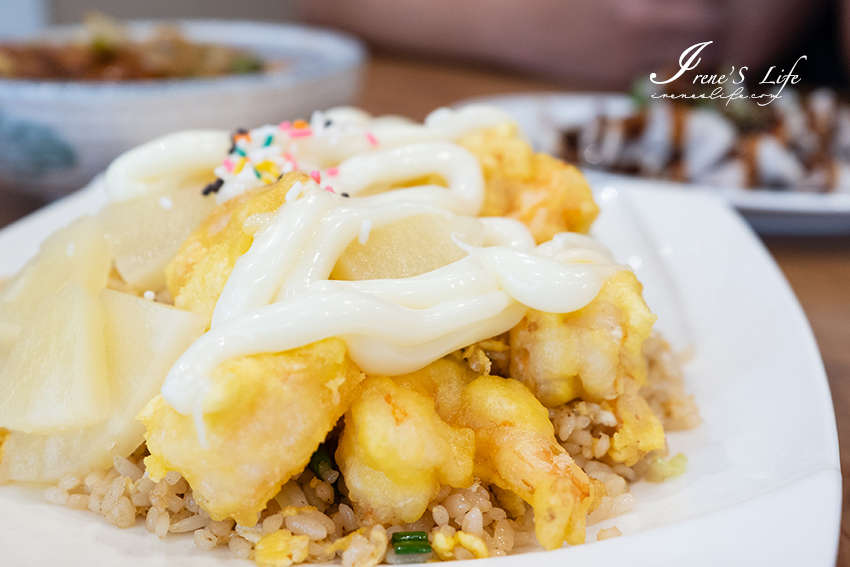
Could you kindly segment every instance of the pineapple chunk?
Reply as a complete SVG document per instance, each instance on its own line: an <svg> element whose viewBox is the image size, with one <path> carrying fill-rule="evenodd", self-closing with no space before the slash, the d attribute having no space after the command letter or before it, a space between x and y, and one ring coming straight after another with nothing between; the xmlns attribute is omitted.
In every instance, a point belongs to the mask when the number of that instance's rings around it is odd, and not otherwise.
<svg viewBox="0 0 850 567"><path fill-rule="evenodd" d="M12 325L22 326L32 315L36 308L46 297L55 293L69 282L76 282L93 298L106 286L111 264L108 244L103 234L103 227L100 219L85 216L53 234L43 243L37 256L32 260L10 281L0 289L0 320Z"/></svg>
<svg viewBox="0 0 850 567"><path fill-rule="evenodd" d="M151 290L157 291L165 288L165 267L175 255L183 242L191 233L212 211L215 206L215 197L203 196L199 187L191 186L150 195L146 195L127 201L112 203L104 212L107 234L115 259L115 268L127 284L133 289L140 292Z"/></svg>
<svg viewBox="0 0 850 567"><path fill-rule="evenodd" d="M105 289L100 296L104 319L108 375L113 408L107 421L92 427L51 435L12 433L5 444L5 455L0 465L0 479L24 481L53 482L70 473L76 474L110 467L114 456L128 456L143 442L145 427L134 418L148 401L158 393L167 372L183 351L203 333L208 323L208 317Z"/></svg>
<svg viewBox="0 0 850 567"><path fill-rule="evenodd" d="M18 431L45 433L93 425L105 421L109 411L109 391L107 383L103 325L100 306L79 283L70 282L42 302L24 326L0 375L0 388L4 392L0 399L0 427Z"/></svg>
<svg viewBox="0 0 850 567"><path fill-rule="evenodd" d="M0 320L0 371L3 367L8 358L20 332L20 327Z"/></svg>
<svg viewBox="0 0 850 567"><path fill-rule="evenodd" d="M437 214L422 214L394 222L372 230L365 245L356 240L351 243L340 257L331 275L331 279L352 280L407 278L431 271L463 258L467 253L452 240L453 232L464 243L474 246L482 246L484 235L482 226L475 218L461 217L448 218Z"/></svg>

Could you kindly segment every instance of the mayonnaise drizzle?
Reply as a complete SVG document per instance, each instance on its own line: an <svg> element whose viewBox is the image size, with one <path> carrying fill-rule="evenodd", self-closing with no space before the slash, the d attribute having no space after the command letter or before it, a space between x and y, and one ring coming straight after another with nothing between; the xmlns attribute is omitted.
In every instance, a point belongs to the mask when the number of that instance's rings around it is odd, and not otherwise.
<svg viewBox="0 0 850 567"><path fill-rule="evenodd" d="M376 162L367 157L372 153L405 146L412 148L414 144L434 142L453 142L471 130L500 125L514 120L503 110L489 105L471 105L457 110L445 108L434 110L421 125L399 117L371 117L360 109L338 108L315 114L311 122L311 135L277 141L272 146L255 148L242 147L250 162L272 158L284 173L291 169L291 164L279 157L285 153L293 158L301 171L319 170L337 193L353 193L339 176L326 176L327 169L355 156L361 156L348 166L351 171L358 171L361 165L367 168L362 172L363 176L386 174L381 170L369 169L369 165ZM246 166L237 174L231 174L218 167L215 172L225 181L216 199L221 203L247 190L263 183L251 172L252 168ZM404 171L403 167L415 167L424 154L413 153L400 168L406 178L414 177L410 170ZM255 130L251 139L263 140L275 128L267 126ZM354 174L349 180L357 184L359 178ZM453 152L456 146L448 144L447 152ZM331 126L323 126L327 120Z"/></svg>
<svg viewBox="0 0 850 567"><path fill-rule="evenodd" d="M429 203L399 199L404 190L352 200L329 194L311 182L302 198L279 207L275 222L257 235L251 249L238 260L217 305L210 331L189 348L169 372L162 392L168 402L180 413L197 414L210 385L209 378L214 369L227 359L248 354L284 351L337 335L346 342L353 360L367 373L393 375L410 372L471 343L505 332L519 322L528 307L552 313L571 312L584 306L595 297L605 279L620 268L589 236L565 233L537 247L524 225L508 219L481 219L485 227L485 244L499 244L477 248L458 241L469 256L442 268L411 278L351 282L327 280L334 265L349 243L358 237L363 220L368 218L374 227L423 213L454 214ZM431 193L434 201L442 200L436 193L453 193L451 188L417 188L420 199Z"/></svg>
<svg viewBox="0 0 850 567"><path fill-rule="evenodd" d="M412 278L363 281L332 281L328 279L339 257L353 240L368 241L369 233L390 223L423 214L478 216L484 200L484 182L480 165L472 153L451 142L474 128L494 126L509 120L501 110L478 106L455 111L443 109L431 113L422 126L393 118L374 119L351 109L338 109L312 118L312 128L320 130L326 116L337 122L337 130L322 131L291 146L298 160L337 164L331 173L334 192L324 190L313 181L296 183L276 212L253 215L243 228L254 236L251 248L237 260L215 308L210 330L186 351L168 373L161 394L179 412L194 417L202 444L204 440L203 411L212 373L223 361L239 356L288 350L333 336L345 340L351 357L365 373L395 375L414 371L455 350L507 331L519 322L528 308L554 313L572 312L590 303L608 277L620 269L606 249L590 237L566 232L538 246L524 224L508 218L480 218L485 238L483 247L469 246L459 234L451 237L468 256L441 268ZM449 186L421 185L358 198L362 191L377 184L398 182L438 173Z"/></svg>

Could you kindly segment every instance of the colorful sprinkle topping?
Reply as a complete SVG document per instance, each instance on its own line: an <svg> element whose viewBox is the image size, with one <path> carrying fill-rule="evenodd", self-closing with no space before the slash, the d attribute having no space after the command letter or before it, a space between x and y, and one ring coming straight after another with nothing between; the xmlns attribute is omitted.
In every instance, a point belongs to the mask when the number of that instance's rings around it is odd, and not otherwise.
<svg viewBox="0 0 850 567"><path fill-rule="evenodd" d="M251 130L239 129L232 133L230 150L220 166L214 170L218 180L204 189L205 194L218 193L217 201L222 202L255 187L274 183L284 175L292 171L304 171L320 186L330 193L338 194L333 187L333 178L339 175L339 170L334 165L315 161L309 157L316 153L316 147L332 154L335 144L362 144L364 139L373 146L379 145L377 138L362 125L342 120L330 120L323 112L317 111L307 120L282 121L276 124L262 126ZM325 170L323 165L332 165ZM340 159L346 156L342 153Z"/></svg>

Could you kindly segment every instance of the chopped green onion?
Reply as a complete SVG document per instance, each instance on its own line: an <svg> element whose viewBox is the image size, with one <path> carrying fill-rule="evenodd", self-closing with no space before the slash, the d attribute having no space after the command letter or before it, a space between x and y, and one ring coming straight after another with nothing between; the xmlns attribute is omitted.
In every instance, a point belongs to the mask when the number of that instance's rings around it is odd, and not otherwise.
<svg viewBox="0 0 850 567"><path fill-rule="evenodd" d="M243 54L236 57L232 62L232 69L234 73L241 74L255 73L261 71L262 71L263 65L261 61L256 57L249 54Z"/></svg>
<svg viewBox="0 0 850 567"><path fill-rule="evenodd" d="M393 548L396 554L399 555L426 554L432 551L431 545L427 542L411 541L393 542Z"/></svg>
<svg viewBox="0 0 850 567"><path fill-rule="evenodd" d="M324 444L321 444L311 458L310 467L317 476L321 478L327 472L333 469L332 460Z"/></svg>
<svg viewBox="0 0 850 567"><path fill-rule="evenodd" d="M393 544L404 542L416 541L417 542L428 541L428 534L423 531L413 531L411 532L396 532L392 534L391 540Z"/></svg>

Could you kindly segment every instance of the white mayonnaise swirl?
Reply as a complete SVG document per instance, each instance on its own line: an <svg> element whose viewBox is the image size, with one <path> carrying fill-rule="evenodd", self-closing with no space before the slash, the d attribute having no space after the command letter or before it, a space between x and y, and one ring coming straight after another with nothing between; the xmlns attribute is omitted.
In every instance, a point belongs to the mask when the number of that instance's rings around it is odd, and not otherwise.
<svg viewBox="0 0 850 567"><path fill-rule="evenodd" d="M194 415L202 431L203 400L209 390L211 372L226 359L255 353L284 351L337 335L346 342L352 358L365 373L395 375L414 371L455 350L506 331L518 323L528 307L552 313L570 312L589 304L609 276L619 269L607 252L590 237L569 233L558 234L553 240L536 247L528 230L519 222L508 219L480 219L485 229L485 247L477 248L459 242L469 256L437 270L411 278L349 282L327 280L335 264L349 243L358 237L364 219L376 227L422 213L455 214L434 205L455 189L416 187L418 201L407 200L403 190L349 200L322 190L311 182L302 197L280 206L275 221L256 235L252 247L238 261L217 304L211 330L188 349L169 372L161 393L178 412Z"/></svg>
<svg viewBox="0 0 850 567"><path fill-rule="evenodd" d="M160 188L168 176L215 166L211 162L227 157L216 172L222 178L220 201L275 179L279 173L308 166L327 169L309 171L312 181L295 183L276 212L253 215L243 228L254 237L251 248L237 260L215 308L210 329L179 358L166 377L161 394L179 412L194 417L200 440L204 444L204 402L211 387L211 375L221 363L233 357L288 350L334 336L344 340L354 361L368 374L396 375L414 371L460 348L507 331L519 322L528 308L555 313L573 312L591 302L607 278L620 269L605 248L588 236L564 232L538 247L524 224L508 218L480 218L484 240L482 248L469 245L458 234L451 237L467 255L454 263L412 278L363 281L329 281L335 263L354 239L367 244L370 232L388 224L422 214L478 216L484 200L484 181L480 164L472 154L452 142L475 128L495 126L511 119L494 107L475 106L457 110L440 109L431 114L422 126L394 117L374 118L354 109L337 109L314 115L310 123L271 125L235 136L228 155L222 133L194 132L160 140L121 156L106 178L114 198L127 198ZM401 182L433 174L439 174L449 186L419 185L363 197L356 196L371 186Z"/></svg>
<svg viewBox="0 0 850 567"><path fill-rule="evenodd" d="M114 201L122 201L172 188L180 183L180 179L210 172L221 163L230 143L228 132L216 130L198 130L180 132L162 137L137 147L121 155L111 163L106 172L106 188L109 198Z"/></svg>

